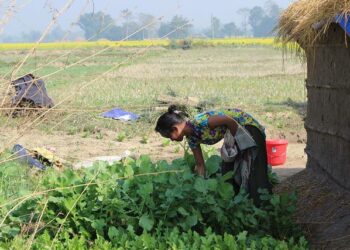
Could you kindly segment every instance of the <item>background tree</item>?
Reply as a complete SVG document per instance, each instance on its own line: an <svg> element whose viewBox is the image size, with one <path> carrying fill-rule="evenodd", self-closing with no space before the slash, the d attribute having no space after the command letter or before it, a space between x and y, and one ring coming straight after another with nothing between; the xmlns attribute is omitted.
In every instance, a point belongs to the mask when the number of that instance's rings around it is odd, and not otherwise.
<svg viewBox="0 0 350 250"><path fill-rule="evenodd" d="M265 2L265 10L267 15L272 18L275 18L276 20L277 21L282 11L282 7L281 9L274 1L270 0L269 0Z"/></svg>
<svg viewBox="0 0 350 250"><path fill-rule="evenodd" d="M26 33L22 33L21 40L25 42L34 42L38 41L41 36L41 32L35 30L31 30L33 31L30 31Z"/></svg>
<svg viewBox="0 0 350 250"><path fill-rule="evenodd" d="M227 37L231 37L240 35L242 33L240 29L238 28L234 22L229 22L231 23L224 24L224 25L221 32L223 36Z"/></svg>
<svg viewBox="0 0 350 250"><path fill-rule="evenodd" d="M3 43L9 43L20 42L21 40L16 36L7 35L3 35L0 37L0 41Z"/></svg>
<svg viewBox="0 0 350 250"><path fill-rule="evenodd" d="M108 28L108 32L105 32L104 37L105 38L109 40L116 41L124 39L123 28L119 26L114 25Z"/></svg>
<svg viewBox="0 0 350 250"><path fill-rule="evenodd" d="M162 37L166 35L170 32L173 32L167 37L171 38L176 39L182 39L188 37L190 33L190 31L193 26L189 22L189 20L181 16L175 15L169 23L163 23L163 27L162 24L159 30L159 36Z"/></svg>
<svg viewBox="0 0 350 250"><path fill-rule="evenodd" d="M162 22L160 25L160 26L158 30L158 35L159 37L163 37L169 33L172 30L171 26L169 22Z"/></svg>
<svg viewBox="0 0 350 250"><path fill-rule="evenodd" d="M130 25L130 21L132 20L133 16L132 12L128 9L125 9L121 11L121 14L124 20L123 28L124 32L124 34L127 41L128 39L128 37L130 33L129 27Z"/></svg>
<svg viewBox="0 0 350 250"><path fill-rule="evenodd" d="M142 40L143 38L143 30L140 30L142 26L138 23L135 21L129 21L128 23L124 23L122 27L122 31L123 29L124 31L128 30L128 33L126 41L127 40L129 39L132 40Z"/></svg>
<svg viewBox="0 0 350 250"><path fill-rule="evenodd" d="M170 22L170 31L174 31L173 33L169 35L169 38L182 39L188 37L190 33L190 31L193 26L194 25L190 24L188 19L184 17L176 15L176 16L173 17Z"/></svg>
<svg viewBox="0 0 350 250"><path fill-rule="evenodd" d="M147 28L144 28L142 31L142 39L150 39L150 38L155 36L155 31L157 27L157 25L156 18L152 15L144 13L140 13L138 17L139 23L140 26L143 27L147 26Z"/></svg>
<svg viewBox="0 0 350 250"><path fill-rule="evenodd" d="M54 28L48 35L45 40L45 42L50 42L61 41L64 37L66 33L65 30L64 32L60 26L58 26Z"/></svg>
<svg viewBox="0 0 350 250"><path fill-rule="evenodd" d="M243 35L248 36L249 34L248 29L249 31L249 19L250 9L248 8L242 8L237 11L237 14L241 16L242 20L241 24L242 26L242 31Z"/></svg>
<svg viewBox="0 0 350 250"><path fill-rule="evenodd" d="M212 32L211 37L214 38L221 37L221 22L217 17L213 17L212 15L211 20L211 34Z"/></svg>
<svg viewBox="0 0 350 250"><path fill-rule="evenodd" d="M279 6L274 2L272 0L268 0L265 5L265 9L259 6L256 6L250 10L249 15L249 23L252 29L253 35L256 37L261 37L272 36L273 34L274 28L276 27L281 10Z"/></svg>
<svg viewBox="0 0 350 250"><path fill-rule="evenodd" d="M107 34L111 31L108 30L111 29L114 25L115 27L114 21L111 16L102 12L98 12L96 13L88 13L80 16L79 20L78 20L77 24L84 32L84 36L86 39L97 40L101 38L106 38Z"/></svg>
<svg viewBox="0 0 350 250"><path fill-rule="evenodd" d="M252 29L253 35L253 36L257 37L261 37L265 35L265 34L269 32L269 29L266 30L266 27L264 27L266 17L265 12L263 8L259 6L256 6L250 10L249 15L249 23Z"/></svg>

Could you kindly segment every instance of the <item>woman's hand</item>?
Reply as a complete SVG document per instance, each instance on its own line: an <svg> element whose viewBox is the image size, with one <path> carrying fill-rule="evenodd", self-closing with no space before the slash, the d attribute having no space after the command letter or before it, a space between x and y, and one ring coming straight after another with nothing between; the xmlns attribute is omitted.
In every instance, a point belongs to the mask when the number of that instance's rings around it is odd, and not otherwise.
<svg viewBox="0 0 350 250"><path fill-rule="evenodd" d="M205 173L205 166L203 165L196 165L195 170L198 175L204 177Z"/></svg>
<svg viewBox="0 0 350 250"><path fill-rule="evenodd" d="M196 164L195 170L198 175L203 176L205 175L205 163L202 152L200 145L198 148L192 149L192 153L193 152Z"/></svg>

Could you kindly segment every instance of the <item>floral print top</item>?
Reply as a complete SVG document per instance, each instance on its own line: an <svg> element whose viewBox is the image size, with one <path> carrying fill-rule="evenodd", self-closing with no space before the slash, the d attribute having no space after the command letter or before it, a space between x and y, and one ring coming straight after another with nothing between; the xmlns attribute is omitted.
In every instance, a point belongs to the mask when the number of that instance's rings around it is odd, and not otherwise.
<svg viewBox="0 0 350 250"><path fill-rule="evenodd" d="M228 109L221 111L210 111L203 113L199 114L192 120L187 122L189 126L194 130L194 134L186 138L190 148L193 149L198 148L200 144L205 144L212 145L218 142L223 139L227 129L227 127L223 126L212 129L209 126L208 121L209 117L214 116L228 116L232 118L239 124L243 126L248 125L252 125L256 127L265 135L265 130L263 126L249 114L241 110L237 109Z"/></svg>

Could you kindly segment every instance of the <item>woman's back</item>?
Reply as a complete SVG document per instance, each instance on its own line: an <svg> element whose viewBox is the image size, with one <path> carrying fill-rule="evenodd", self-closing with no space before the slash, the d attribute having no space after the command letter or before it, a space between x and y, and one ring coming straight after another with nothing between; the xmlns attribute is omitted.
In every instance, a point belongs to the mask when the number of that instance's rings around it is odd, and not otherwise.
<svg viewBox="0 0 350 250"><path fill-rule="evenodd" d="M188 121L188 125L193 129L194 133L193 135L187 137L190 148L197 148L201 143L205 144L212 145L218 142L223 139L227 128L223 126L221 127L217 127L214 129L210 128L208 121L210 117L215 116L227 116L233 118L236 122L242 126L251 125L257 127L264 135L264 127L256 120L249 114L241 110L237 109L228 109L220 111L209 111L199 114L192 120Z"/></svg>

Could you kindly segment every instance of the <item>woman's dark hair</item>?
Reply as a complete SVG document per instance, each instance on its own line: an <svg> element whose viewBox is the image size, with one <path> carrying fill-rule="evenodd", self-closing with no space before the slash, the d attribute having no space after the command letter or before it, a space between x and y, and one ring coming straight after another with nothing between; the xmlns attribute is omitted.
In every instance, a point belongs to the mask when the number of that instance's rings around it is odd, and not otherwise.
<svg viewBox="0 0 350 250"><path fill-rule="evenodd" d="M155 128L155 131L160 133L163 137L170 137L170 134L173 126L187 120L188 115L184 110L186 109L183 107L178 106L174 105L170 105L168 109L168 112L165 113L159 117Z"/></svg>

